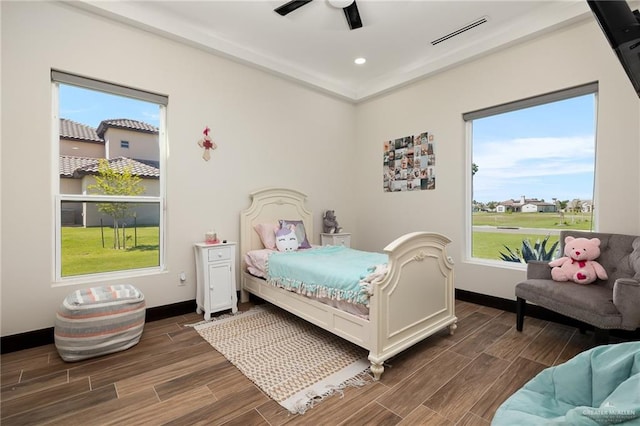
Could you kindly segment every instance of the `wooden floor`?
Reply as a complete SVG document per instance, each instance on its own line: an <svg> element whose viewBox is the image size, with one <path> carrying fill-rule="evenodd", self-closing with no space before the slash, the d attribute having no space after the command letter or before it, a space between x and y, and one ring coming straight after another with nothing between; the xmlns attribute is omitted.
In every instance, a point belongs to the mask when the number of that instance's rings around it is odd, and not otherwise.
<svg viewBox="0 0 640 426"><path fill-rule="evenodd" d="M52 345L1 355L0 423L5 426L50 424L63 425L158 425L162 424L255 425L305 424L314 425L405 425L422 424L445 425L488 425L497 407L510 395L544 368L564 362L592 345L591 335L581 335L576 329L527 317L523 333L515 331L515 314L464 302L456 301L458 328L454 336L440 332L390 360L381 380L359 388L347 388L342 395L331 396L302 415L292 415L266 396L186 324L197 322L202 318L193 314L147 323L141 343L126 351L77 363L63 363Z"/></svg>

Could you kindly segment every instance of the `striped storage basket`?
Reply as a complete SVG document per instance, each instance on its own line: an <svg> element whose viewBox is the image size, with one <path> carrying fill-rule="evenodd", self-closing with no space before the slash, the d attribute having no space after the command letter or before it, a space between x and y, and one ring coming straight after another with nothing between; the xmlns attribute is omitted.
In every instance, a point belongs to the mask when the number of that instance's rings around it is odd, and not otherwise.
<svg viewBox="0 0 640 426"><path fill-rule="evenodd" d="M59 309L56 316L54 335L56 347L62 359L66 361L77 361L128 349L139 342L145 324L145 304L144 295L135 287L131 285L113 285L76 290L66 297Z"/></svg>

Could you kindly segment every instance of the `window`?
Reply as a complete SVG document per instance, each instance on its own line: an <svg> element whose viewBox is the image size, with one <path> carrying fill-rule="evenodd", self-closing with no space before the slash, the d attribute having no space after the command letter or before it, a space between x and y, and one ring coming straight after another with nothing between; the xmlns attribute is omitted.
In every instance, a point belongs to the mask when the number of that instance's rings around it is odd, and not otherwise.
<svg viewBox="0 0 640 426"><path fill-rule="evenodd" d="M56 202L56 282L93 275L146 273L163 269L164 260L165 144L165 111L168 100L165 96L52 70L53 106L53 136L57 164L55 184Z"/></svg>
<svg viewBox="0 0 640 426"><path fill-rule="evenodd" d="M525 263L531 260L549 260L557 255L558 232L565 229L594 230L594 204L596 104L597 82L569 89L465 114L471 156L469 165L471 196L469 202L469 257L477 259Z"/></svg>

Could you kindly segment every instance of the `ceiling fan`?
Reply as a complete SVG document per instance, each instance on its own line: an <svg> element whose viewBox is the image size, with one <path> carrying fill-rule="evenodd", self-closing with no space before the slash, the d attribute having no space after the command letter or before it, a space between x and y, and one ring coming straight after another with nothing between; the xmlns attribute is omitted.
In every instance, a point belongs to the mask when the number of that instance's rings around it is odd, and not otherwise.
<svg viewBox="0 0 640 426"><path fill-rule="evenodd" d="M342 8L350 29L353 30L362 27L362 23L356 2L355 0L327 0L330 5L337 8ZM311 2L313 0L292 0L275 9L275 11L282 16L284 16Z"/></svg>

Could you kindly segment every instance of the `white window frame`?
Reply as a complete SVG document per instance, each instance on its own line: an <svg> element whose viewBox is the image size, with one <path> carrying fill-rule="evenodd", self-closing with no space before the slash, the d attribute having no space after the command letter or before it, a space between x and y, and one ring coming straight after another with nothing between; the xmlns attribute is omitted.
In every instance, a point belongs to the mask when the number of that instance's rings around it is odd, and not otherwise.
<svg viewBox="0 0 640 426"><path fill-rule="evenodd" d="M52 102L52 141L57 148L60 140L59 87L60 83L151 102L159 105L159 132L158 136L160 172L158 196L114 196L83 194L60 194L59 159L59 149L53 149L52 164L53 178L51 178L54 210L53 219L53 226L55 230L54 246L52 252L54 256L54 286L61 286L112 279L135 277L166 272L166 186L167 156L166 111L168 103L167 96L131 88L60 71L51 70ZM159 204L159 265L152 267L86 274L62 277L61 216L62 205L64 201L79 202L116 202L121 201L130 202Z"/></svg>
<svg viewBox="0 0 640 426"><path fill-rule="evenodd" d="M497 260L478 258L472 256L473 232L473 177L472 173L473 155L473 120L479 119L500 114L555 102L589 94L594 95L595 108L594 127L595 148L594 159L593 204L595 207L598 198L596 181L597 171L597 136L598 118L597 114L598 96L598 81L589 83L536 96L462 114L465 126L466 144L465 165L466 163L466 179L465 224L466 234L464 251L465 259L469 263L498 267L505 269L526 270L527 264ZM597 217L598 209L594 209L593 222L594 232L598 230L598 222Z"/></svg>

